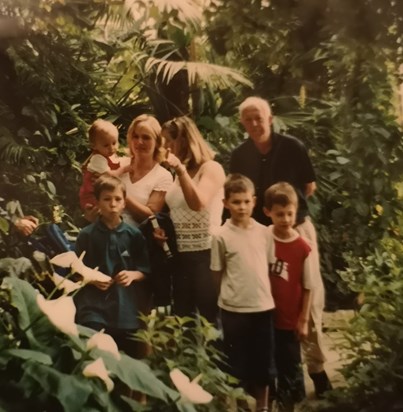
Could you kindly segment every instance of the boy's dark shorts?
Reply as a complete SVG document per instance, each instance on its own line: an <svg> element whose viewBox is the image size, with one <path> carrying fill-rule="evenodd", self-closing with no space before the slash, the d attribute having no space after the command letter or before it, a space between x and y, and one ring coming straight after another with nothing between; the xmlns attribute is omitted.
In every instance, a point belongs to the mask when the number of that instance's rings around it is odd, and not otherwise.
<svg viewBox="0 0 403 412"><path fill-rule="evenodd" d="M260 312L244 313L232 312L221 309L221 317L224 336L224 351L227 357L227 361L229 365L229 373L239 379L241 383L265 385L269 383L276 375L274 356L274 341L273 310Z"/></svg>
<svg viewBox="0 0 403 412"><path fill-rule="evenodd" d="M302 365L301 352L300 343L294 330L285 330L275 329L275 344L276 348L275 352L275 356L277 363L277 372L278 372L276 393L278 402L285 404L288 402L292 402L296 403L301 401L306 397L304 382L304 377Z"/></svg>

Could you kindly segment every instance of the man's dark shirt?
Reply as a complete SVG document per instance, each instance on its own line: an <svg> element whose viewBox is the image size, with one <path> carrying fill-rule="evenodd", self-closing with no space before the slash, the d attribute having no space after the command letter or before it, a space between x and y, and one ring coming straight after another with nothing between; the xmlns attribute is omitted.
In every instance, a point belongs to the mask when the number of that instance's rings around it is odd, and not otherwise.
<svg viewBox="0 0 403 412"><path fill-rule="evenodd" d="M266 154L260 153L256 147L253 141L249 138L234 150L231 156L229 169L230 173L240 173L250 178L255 185L257 200L254 210L253 217L259 222L265 225L271 224L271 220L263 213L264 195L265 190L273 184L282 181L288 182L293 185L297 192L299 201L299 207L297 215L297 223L303 221L304 217L308 215L308 209L305 194L305 190L306 184L316 180L314 171L306 149L302 142L293 136L282 135L272 132L271 136L272 142L271 150Z"/></svg>

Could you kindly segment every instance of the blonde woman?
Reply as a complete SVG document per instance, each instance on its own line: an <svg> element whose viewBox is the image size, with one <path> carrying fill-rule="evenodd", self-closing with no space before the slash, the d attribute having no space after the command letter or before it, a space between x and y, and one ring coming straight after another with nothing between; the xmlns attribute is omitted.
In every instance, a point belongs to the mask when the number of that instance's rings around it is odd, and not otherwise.
<svg viewBox="0 0 403 412"><path fill-rule="evenodd" d="M164 141L161 135L161 127L157 119L150 115L143 114L133 120L128 130L127 141L131 156L131 170L120 178L126 187L126 206L122 216L125 223L137 226L150 216L160 212L165 203L165 196L173 181L172 174L159 164L165 156ZM152 270L154 274L149 280L136 285L136 297L139 307L139 312L149 315L155 299L157 277L154 276L157 271L152 263ZM144 355L148 348L143 348Z"/></svg>
<svg viewBox="0 0 403 412"><path fill-rule="evenodd" d="M210 268L211 233L221 225L223 186L225 179L225 174L221 165L213 159L215 155L191 118L183 116L164 123L162 127L162 134L166 140L166 163L175 170L176 175L174 183L168 191L166 197L166 202L170 210L170 216L175 228L178 253L177 262L173 279L173 300L175 314L181 316L191 315L198 311L211 322L216 321L217 307L217 293Z"/></svg>
<svg viewBox="0 0 403 412"><path fill-rule="evenodd" d="M127 137L127 141L131 156L132 157L130 171L120 178L125 183L127 191L126 208L123 214L123 220L127 223L137 226L149 216L160 212L165 202L165 196L167 191L172 184L173 179L171 173L159 164L165 158L165 151L161 134L161 127L157 119L150 115L143 114L137 117L133 120L128 130Z"/></svg>

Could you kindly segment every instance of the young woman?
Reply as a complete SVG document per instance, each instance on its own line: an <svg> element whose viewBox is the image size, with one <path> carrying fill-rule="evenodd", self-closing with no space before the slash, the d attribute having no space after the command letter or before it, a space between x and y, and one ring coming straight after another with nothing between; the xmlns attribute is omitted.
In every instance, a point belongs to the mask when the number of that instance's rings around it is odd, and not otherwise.
<svg viewBox="0 0 403 412"><path fill-rule="evenodd" d="M126 208L123 214L123 218L125 222L137 226L148 217L161 211L165 201L165 196L167 191L172 184L173 179L171 173L159 164L164 158L165 150L163 146L163 139L161 135L161 127L158 121L153 116L147 115L140 115L133 120L128 130L127 136L127 140L131 155L131 164L130 171L122 176L121 180L125 183L127 191Z"/></svg>
<svg viewBox="0 0 403 412"><path fill-rule="evenodd" d="M183 116L164 123L162 127L162 134L166 140L166 163L175 170L176 175L174 183L168 191L166 197L166 202L170 210L170 216L175 228L178 253L176 268L173 278L173 299L175 314L181 316L192 315L197 311L211 322L215 322L217 313L217 293L210 268L211 233L221 225L223 186L225 179L225 173L221 165L213 160L215 154L204 139L192 119Z"/></svg>

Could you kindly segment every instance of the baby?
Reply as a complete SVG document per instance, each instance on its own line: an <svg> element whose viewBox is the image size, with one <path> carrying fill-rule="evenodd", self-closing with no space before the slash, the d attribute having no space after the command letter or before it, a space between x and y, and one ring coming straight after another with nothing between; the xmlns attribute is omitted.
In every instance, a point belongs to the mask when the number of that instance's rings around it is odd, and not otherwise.
<svg viewBox="0 0 403 412"><path fill-rule="evenodd" d="M119 145L119 135L117 127L110 122L102 119L96 119L89 129L89 141L92 152L88 159L84 163L82 168L83 172L83 181L79 191L80 206L84 213L84 217L90 221L94 221L97 215L95 206L96 200L93 191L93 184L98 177L106 173L109 175L117 177L128 171L130 164L122 165L122 160L117 156L117 152Z"/></svg>

